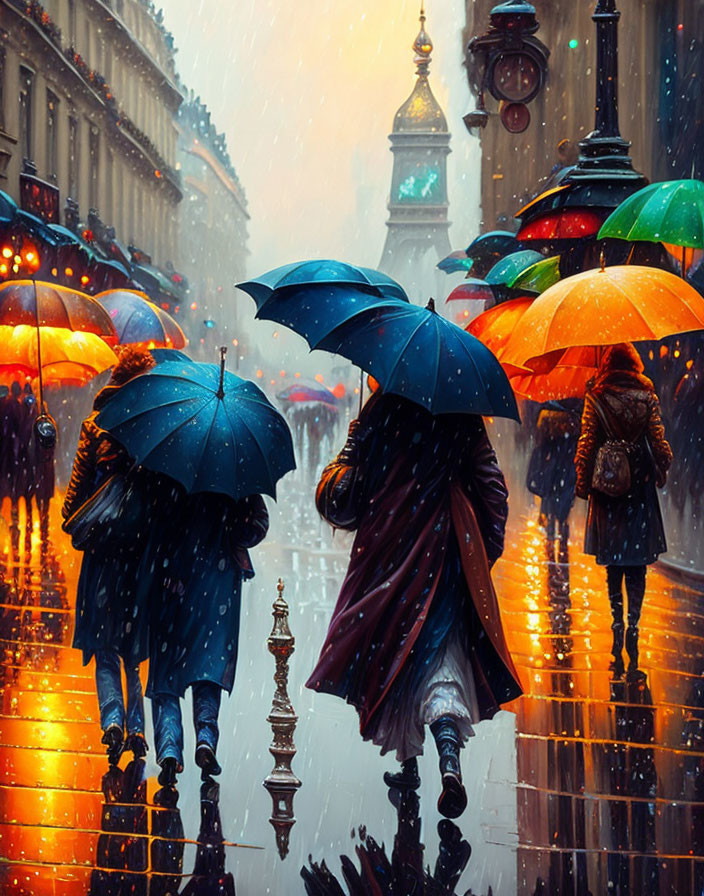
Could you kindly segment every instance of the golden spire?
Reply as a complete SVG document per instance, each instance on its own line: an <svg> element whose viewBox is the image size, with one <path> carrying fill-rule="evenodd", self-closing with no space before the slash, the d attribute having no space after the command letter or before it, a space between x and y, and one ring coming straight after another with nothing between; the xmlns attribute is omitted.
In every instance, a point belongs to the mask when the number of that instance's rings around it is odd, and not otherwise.
<svg viewBox="0 0 704 896"><path fill-rule="evenodd" d="M420 17L420 30L412 46L415 54L414 58L417 74L423 76L427 76L431 59L430 55L433 48L432 40L425 30L425 23L426 19L423 0L421 0Z"/></svg>

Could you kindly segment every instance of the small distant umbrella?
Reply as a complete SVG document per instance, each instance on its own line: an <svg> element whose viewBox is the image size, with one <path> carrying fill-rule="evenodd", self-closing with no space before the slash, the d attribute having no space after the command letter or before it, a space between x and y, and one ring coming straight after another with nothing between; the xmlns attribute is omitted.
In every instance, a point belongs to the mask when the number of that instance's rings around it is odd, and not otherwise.
<svg viewBox="0 0 704 896"><path fill-rule="evenodd" d="M486 281L473 278L468 278L461 284L452 290L447 297L446 302L457 301L486 301L493 302L495 297L491 286Z"/></svg>
<svg viewBox="0 0 704 896"><path fill-rule="evenodd" d="M468 257L465 250L456 250L444 258L437 264L437 268L448 274L459 272L469 272L474 264L474 259Z"/></svg>
<svg viewBox="0 0 704 896"><path fill-rule="evenodd" d="M484 277L497 261L507 255L517 251L521 248L515 234L507 231L492 231L481 235L474 239L465 250L468 258L474 262L472 269L477 277Z"/></svg>
<svg viewBox="0 0 704 896"><path fill-rule="evenodd" d="M168 348L181 349L188 343L183 331L173 317L150 301L144 293L131 290L110 290L99 294L96 297L110 315L118 335L119 343L123 345L141 345L151 348Z"/></svg>
<svg viewBox="0 0 704 896"><path fill-rule="evenodd" d="M671 252L673 247L680 247L679 257L682 263L682 275L686 274L687 258L685 249L704 249L704 182L692 179L654 183L636 192L619 205L605 221L599 233L600 239L609 237L631 241L663 242Z"/></svg>
<svg viewBox="0 0 704 896"><path fill-rule="evenodd" d="M522 250L510 254L498 261L487 274L485 279L491 286L506 286L520 274L537 262L542 260L544 256L533 250Z"/></svg>
<svg viewBox="0 0 704 896"><path fill-rule="evenodd" d="M518 289L524 289L529 292L542 293L560 279L560 256L553 256L536 262L509 280L507 286Z"/></svg>
<svg viewBox="0 0 704 896"><path fill-rule="evenodd" d="M236 500L257 493L264 493L276 498L276 482L295 466L291 434L283 417L255 384L225 371L225 352L222 348L221 365L179 361L163 361L146 373L129 381L106 402L97 419L98 424L112 434L138 463L154 471L164 473L179 482L191 493L211 492L225 494Z"/></svg>
<svg viewBox="0 0 704 896"><path fill-rule="evenodd" d="M337 403L337 399L332 391L321 385L317 384L314 385L303 382L292 384L278 393L276 397L281 401L293 403L310 402L320 402L335 406Z"/></svg>

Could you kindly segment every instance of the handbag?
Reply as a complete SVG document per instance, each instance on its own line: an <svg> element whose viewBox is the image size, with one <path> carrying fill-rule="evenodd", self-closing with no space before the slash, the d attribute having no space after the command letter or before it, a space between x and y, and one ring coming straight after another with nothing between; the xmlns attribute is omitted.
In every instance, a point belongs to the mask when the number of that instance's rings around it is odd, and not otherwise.
<svg viewBox="0 0 704 896"><path fill-rule="evenodd" d="M599 418L608 440L598 448L591 484L591 489L611 497L621 497L630 490L632 478L631 473L630 455L634 447L634 443L616 437L608 417L600 403L593 395L587 395L588 399L592 404Z"/></svg>
<svg viewBox="0 0 704 896"><path fill-rule="evenodd" d="M73 548L81 551L90 550L101 544L105 545L106 550L124 547L134 543L142 529L146 514L146 503L143 490L130 472L126 474L116 473L107 478L90 498L85 501L63 524L63 528L71 537Z"/></svg>

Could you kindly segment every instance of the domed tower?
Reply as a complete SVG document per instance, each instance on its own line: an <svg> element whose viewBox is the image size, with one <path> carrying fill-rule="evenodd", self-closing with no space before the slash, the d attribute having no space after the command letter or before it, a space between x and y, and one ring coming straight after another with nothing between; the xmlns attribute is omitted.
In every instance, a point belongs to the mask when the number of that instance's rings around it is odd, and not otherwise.
<svg viewBox="0 0 704 896"><path fill-rule="evenodd" d="M426 18L421 4L420 30L413 44L417 78L413 91L396 113L390 138L393 157L393 168L386 241L379 267L425 299L424 291L437 289L435 266L438 260L450 253L446 167L450 138L446 118L430 87L428 75L433 44L425 29Z"/></svg>

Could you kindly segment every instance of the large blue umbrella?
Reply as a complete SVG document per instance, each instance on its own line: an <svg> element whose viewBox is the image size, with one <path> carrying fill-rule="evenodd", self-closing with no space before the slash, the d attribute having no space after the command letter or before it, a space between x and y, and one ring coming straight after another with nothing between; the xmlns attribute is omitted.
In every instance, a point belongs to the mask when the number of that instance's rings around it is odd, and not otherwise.
<svg viewBox="0 0 704 896"><path fill-rule="evenodd" d="M376 270L352 265L334 260L310 260L286 265L274 269L252 280L238 284L238 287L247 292L256 301L258 312L273 295L291 290L299 294L302 287L311 288L311 295L315 296L317 289L330 286L349 287L360 293L393 298L408 302L408 298L402 287L390 277Z"/></svg>
<svg viewBox="0 0 704 896"><path fill-rule="evenodd" d="M285 420L256 385L224 370L224 351L221 366L181 360L159 362L152 370L127 382L105 404L98 417L98 424L117 439L138 464L176 479L191 493L213 492L225 494L236 500L257 493L264 493L276 498L276 482L295 466L291 435Z"/></svg>

